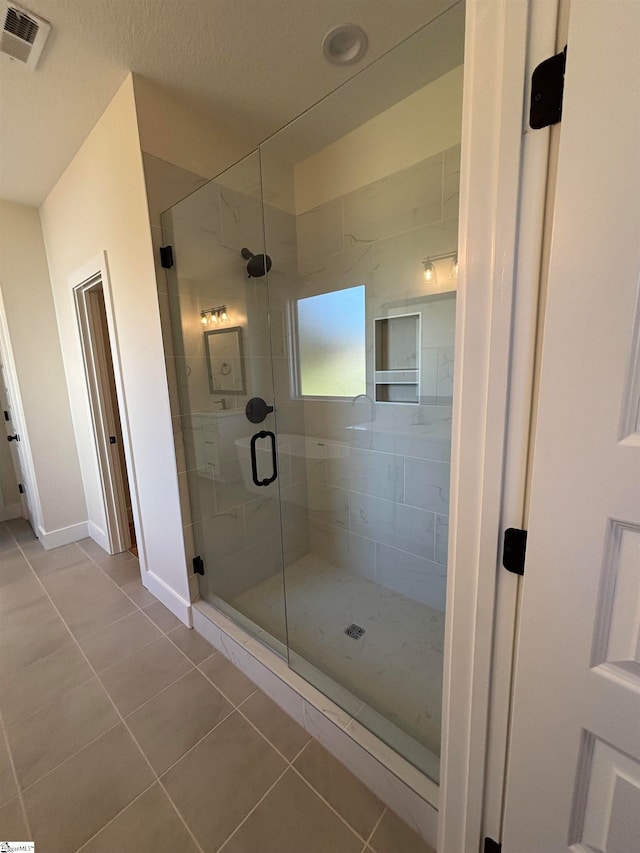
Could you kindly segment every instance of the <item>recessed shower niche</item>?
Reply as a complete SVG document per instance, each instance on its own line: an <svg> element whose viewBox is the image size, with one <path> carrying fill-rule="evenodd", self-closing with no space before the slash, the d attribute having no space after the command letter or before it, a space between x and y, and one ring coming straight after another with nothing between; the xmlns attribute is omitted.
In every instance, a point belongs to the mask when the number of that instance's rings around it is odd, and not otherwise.
<svg viewBox="0 0 640 853"><path fill-rule="evenodd" d="M179 475L189 495L183 502L185 529L205 567L198 581L201 600L228 617L342 709L348 734L364 726L413 766L437 783L439 772L448 529L455 291L442 292L443 281L425 279L424 258L456 257L464 12L456 5L264 142L261 147L162 215L164 241L174 247L175 265L167 272L187 470ZM233 335L202 335L201 315L210 305L227 306L242 349L230 350ZM264 421L255 424L245 416L247 401L255 396L266 402ZM247 268L247 255L271 259L257 271ZM344 631L353 624L364 630L357 641ZM440 47L448 39L450 56Z"/></svg>
<svg viewBox="0 0 640 853"><path fill-rule="evenodd" d="M375 319L375 402L419 403L420 372L419 361L420 339L420 314L408 314Z"/></svg>

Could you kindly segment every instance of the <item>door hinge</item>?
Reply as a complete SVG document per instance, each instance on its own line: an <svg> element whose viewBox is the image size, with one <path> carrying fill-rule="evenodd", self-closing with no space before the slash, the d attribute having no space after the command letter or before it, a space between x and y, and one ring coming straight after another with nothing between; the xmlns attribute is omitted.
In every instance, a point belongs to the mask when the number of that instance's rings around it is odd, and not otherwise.
<svg viewBox="0 0 640 853"><path fill-rule="evenodd" d="M204 575L204 564L203 559L199 556L193 557L193 565L194 573Z"/></svg>
<svg viewBox="0 0 640 853"><path fill-rule="evenodd" d="M18 489L20 494L23 494L24 492L24 487L22 484L18 484Z"/></svg>
<svg viewBox="0 0 640 853"><path fill-rule="evenodd" d="M161 266L164 268L169 268L173 267L174 263L173 254L173 250L171 245L166 245L168 246L160 247L159 253L160 251Z"/></svg>
<svg viewBox="0 0 640 853"><path fill-rule="evenodd" d="M10 419L10 416L8 411L4 410L3 409L4 418L7 423Z"/></svg>
<svg viewBox="0 0 640 853"><path fill-rule="evenodd" d="M114 436L110 436L109 439L110 444L114 445L115 443L116 445L116 437Z"/></svg>
<svg viewBox="0 0 640 853"><path fill-rule="evenodd" d="M541 62L534 70L532 76L529 124L532 129L541 129L560 122L562 117L563 98L567 45L561 52Z"/></svg>
<svg viewBox="0 0 640 853"><path fill-rule="evenodd" d="M483 853L501 853L502 849L502 844L489 837L485 837L484 840Z"/></svg>
<svg viewBox="0 0 640 853"><path fill-rule="evenodd" d="M509 528L504 531L503 552L502 563L505 569L513 573L520 575L524 574L527 534L526 530L514 528Z"/></svg>

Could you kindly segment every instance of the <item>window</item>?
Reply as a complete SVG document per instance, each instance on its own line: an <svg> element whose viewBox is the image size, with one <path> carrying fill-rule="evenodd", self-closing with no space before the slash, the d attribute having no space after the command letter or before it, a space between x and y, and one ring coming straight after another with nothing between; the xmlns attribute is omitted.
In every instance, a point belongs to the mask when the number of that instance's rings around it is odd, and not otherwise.
<svg viewBox="0 0 640 853"><path fill-rule="evenodd" d="M299 375L300 393L304 396L327 397L353 397L366 391L365 339L365 285L300 299L297 303Z"/></svg>

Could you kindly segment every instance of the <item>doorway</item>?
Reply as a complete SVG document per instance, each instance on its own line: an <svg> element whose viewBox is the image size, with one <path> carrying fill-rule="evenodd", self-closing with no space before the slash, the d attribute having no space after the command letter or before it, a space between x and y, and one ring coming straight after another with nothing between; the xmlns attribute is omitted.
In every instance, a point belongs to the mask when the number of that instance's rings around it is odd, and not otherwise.
<svg viewBox="0 0 640 853"><path fill-rule="evenodd" d="M74 293L91 415L104 503L108 551L113 554L128 550L138 557L136 537L122 431L102 277L97 275L75 288Z"/></svg>

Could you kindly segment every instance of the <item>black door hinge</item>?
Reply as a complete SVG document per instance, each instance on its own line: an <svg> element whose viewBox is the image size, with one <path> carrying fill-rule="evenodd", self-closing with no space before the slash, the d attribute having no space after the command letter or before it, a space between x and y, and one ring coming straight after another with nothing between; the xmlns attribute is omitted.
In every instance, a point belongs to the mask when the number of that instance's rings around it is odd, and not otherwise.
<svg viewBox="0 0 640 853"><path fill-rule="evenodd" d="M170 268L174 266L173 250L171 245L166 245L168 246L160 247L160 252L161 266L164 268Z"/></svg>
<svg viewBox="0 0 640 853"><path fill-rule="evenodd" d="M19 493L22 494L24 493L24 488L22 484L18 484Z"/></svg>
<svg viewBox="0 0 640 853"><path fill-rule="evenodd" d="M489 837L485 837L484 842L483 853L501 853L502 849L502 844Z"/></svg>
<svg viewBox="0 0 640 853"><path fill-rule="evenodd" d="M526 530L514 528L509 528L504 531L503 552L502 563L505 569L513 573L520 575L524 574L527 534Z"/></svg>
<svg viewBox="0 0 640 853"><path fill-rule="evenodd" d="M3 412L5 421L7 421L7 423L10 419L10 416L8 411L4 410Z"/></svg>
<svg viewBox="0 0 640 853"><path fill-rule="evenodd" d="M204 575L204 564L203 559L199 556L193 557L193 565L194 573Z"/></svg>
<svg viewBox="0 0 640 853"><path fill-rule="evenodd" d="M109 439L110 444L114 445L115 443L116 445L116 437L114 436L110 436Z"/></svg>
<svg viewBox="0 0 640 853"><path fill-rule="evenodd" d="M532 76L529 124L532 129L541 129L560 122L562 117L563 98L567 45L564 50L540 63L533 72Z"/></svg>

